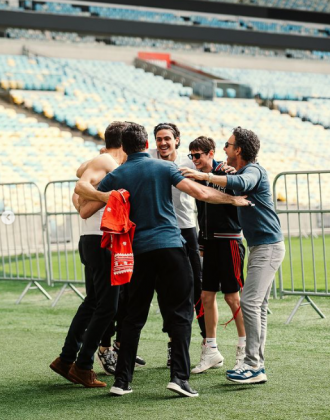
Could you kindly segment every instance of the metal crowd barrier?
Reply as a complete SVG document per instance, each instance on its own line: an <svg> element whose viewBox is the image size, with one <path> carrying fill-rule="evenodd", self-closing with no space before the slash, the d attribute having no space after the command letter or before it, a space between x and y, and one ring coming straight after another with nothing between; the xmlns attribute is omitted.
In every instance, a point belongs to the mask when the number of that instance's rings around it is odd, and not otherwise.
<svg viewBox="0 0 330 420"><path fill-rule="evenodd" d="M81 231L81 224L79 215L71 202L76 180L60 181L51 182L46 185L44 194L45 200L46 225L49 268L49 278L50 284L61 283L63 286L55 298L52 306L55 306L65 291L69 288L73 290L81 299L85 298L76 286L84 284L84 268L79 257L78 244Z"/></svg>
<svg viewBox="0 0 330 420"><path fill-rule="evenodd" d="M40 282L48 282L49 278L43 219L41 194L36 184L31 182L24 182L22 183L4 183L0 184L0 210L2 223L0 223L0 256L1 260L0 277L1 280L9 280L20 281L25 280L30 281L16 302L18 305L29 290L37 289L48 299L52 298L41 285Z"/></svg>
<svg viewBox="0 0 330 420"><path fill-rule="evenodd" d="M330 267L330 263L327 259L327 250L330 246L330 171L301 171L297 172L283 172L277 175L273 184L273 194L276 211L280 218L283 232L286 238L286 257L279 272L280 286L280 296L289 295L299 296L299 299L286 323L290 323L293 317L301 305L311 305L322 318L326 317L312 300L312 296L330 296L328 281L328 271ZM289 279L283 278L283 267L291 274Z"/></svg>

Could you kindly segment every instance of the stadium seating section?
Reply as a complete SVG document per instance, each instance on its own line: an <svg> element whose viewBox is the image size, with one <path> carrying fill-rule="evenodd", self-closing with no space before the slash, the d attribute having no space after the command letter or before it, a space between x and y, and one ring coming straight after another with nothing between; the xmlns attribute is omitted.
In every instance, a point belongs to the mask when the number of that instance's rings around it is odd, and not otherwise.
<svg viewBox="0 0 330 420"><path fill-rule="evenodd" d="M330 52L286 49L284 50L273 50L261 48L254 46L249 46L209 43L190 43L176 42L172 40L168 40L148 38L117 36L112 36L107 38L106 42L113 45L123 47L154 48L158 50L206 52L213 54L275 58L314 60L330 61ZM91 36L83 36L76 33L49 31L44 31L29 29L7 28L4 33L5 38L15 39L45 41L56 41L70 44L77 43L87 43L91 45L104 44L105 40Z"/></svg>
<svg viewBox="0 0 330 420"><path fill-rule="evenodd" d="M269 98L272 99L279 99L300 100L304 98L330 98L330 74L318 74L293 72L271 71L248 69L212 68L202 66L197 67L220 78L227 79L246 84L251 86L254 95L258 95L263 99Z"/></svg>
<svg viewBox="0 0 330 420"><path fill-rule="evenodd" d="M254 6L271 7L278 8L299 10L314 11L319 12L330 13L330 4L328 0L206 0L209 1L217 1L223 3L241 4Z"/></svg>
<svg viewBox="0 0 330 420"><path fill-rule="evenodd" d="M102 18L138 21L168 24L178 25L199 26L250 31L257 31L275 33L317 37L330 37L330 25L310 24L274 21L269 21L258 19L235 16L228 16L200 14L186 11L154 11L140 8L136 9L125 7L114 7L92 6L82 8L78 6L62 3L56 3L51 2L42 4L36 4L33 10L40 12L80 16L96 16ZM3 2L2 2L4 8L10 7Z"/></svg>
<svg viewBox="0 0 330 420"><path fill-rule="evenodd" d="M287 170L326 169L328 165L328 157L324 152L330 143L330 131L323 127L283 113L282 109L270 109L260 105L254 100L227 99L221 98L211 101L202 101L190 99L191 89L120 62L113 62L40 58L30 58L23 56L0 56L0 80L1 88L9 91L13 102L72 129L77 129L90 135L102 137L105 128L109 122L116 120L136 121L146 126L153 147L152 131L155 124L166 121L177 123L182 133L181 150L187 154L189 142L201 134L215 138L218 146L217 157L224 159L223 145L230 135L232 128L239 125L256 131L262 140L260 162L268 169L271 180L280 172ZM13 181L34 180L43 186L48 181L62 178L73 179L78 163L98 154L97 147L58 129L7 109L0 110L2 131L0 145L2 154L7 157L3 164L5 170L1 172L1 182L9 179ZM322 100L306 102L321 109ZM298 198L303 202L307 200L307 192ZM317 87L320 75L313 75ZM329 107L323 104L322 110L326 112ZM297 197L293 196L289 199L294 203ZM301 80L296 78L299 88ZM297 87L291 85L293 93ZM295 79L289 78L289 84Z"/></svg>

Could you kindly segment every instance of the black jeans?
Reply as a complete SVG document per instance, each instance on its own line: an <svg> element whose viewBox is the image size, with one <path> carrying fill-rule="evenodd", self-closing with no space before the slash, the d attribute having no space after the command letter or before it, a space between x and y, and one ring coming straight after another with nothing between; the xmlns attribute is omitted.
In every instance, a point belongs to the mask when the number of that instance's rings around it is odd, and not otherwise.
<svg viewBox="0 0 330 420"><path fill-rule="evenodd" d="M137 255L134 259L134 270L129 289L128 313L124 320L121 341L121 345L115 374L116 378L126 382L131 382L134 370L136 355L141 331L146 322L156 286L161 302L161 312L164 319L164 323L170 327L172 338L172 353L171 378L175 376L181 379L188 379L190 374L190 367L189 348L191 336L191 325L193 318L193 305L192 301L193 285L193 277L190 264L184 248L163 248Z"/></svg>
<svg viewBox="0 0 330 420"><path fill-rule="evenodd" d="M194 300L196 315L198 316L200 309L202 305L201 297L202 289L202 270L200 258L199 248L197 236L196 228L188 228L186 229L181 229L181 234L186 241L186 245L188 253L189 260L192 268L194 279ZM203 315L197 319L200 329L202 337L206 339L206 333L204 315Z"/></svg>
<svg viewBox="0 0 330 420"><path fill-rule="evenodd" d="M119 291L119 286L111 286L110 279L110 274L111 254L109 250L100 247L101 241L101 235L85 235L80 237L79 247L79 251L82 263L85 265L85 274L86 296L83 302L79 307L71 323L60 357L64 362L69 363L76 361L77 366L83 369L92 369L94 360L94 354L99 344L101 337L115 315L117 310Z"/></svg>
<svg viewBox="0 0 330 420"><path fill-rule="evenodd" d="M116 316L114 320L110 322L110 324L104 333L101 340L100 345L104 347L111 347L111 339L116 333L116 341L120 343L121 341L122 326L124 318L127 314L127 309L129 294L129 283L121 285L119 295L118 308Z"/></svg>
<svg viewBox="0 0 330 420"><path fill-rule="evenodd" d="M202 271L199 250L196 228L189 228L185 229L181 229L181 234L186 241L185 245L191 267L193 272L194 286L193 300L195 307L196 314L198 317L202 303L201 299L202 285ZM205 320L204 315L200 317L199 316L198 321L202 337L206 338ZM163 328L163 332L168 333L169 337L171 337L171 331L169 326L164 322ZM158 296L158 302L161 310L160 296Z"/></svg>

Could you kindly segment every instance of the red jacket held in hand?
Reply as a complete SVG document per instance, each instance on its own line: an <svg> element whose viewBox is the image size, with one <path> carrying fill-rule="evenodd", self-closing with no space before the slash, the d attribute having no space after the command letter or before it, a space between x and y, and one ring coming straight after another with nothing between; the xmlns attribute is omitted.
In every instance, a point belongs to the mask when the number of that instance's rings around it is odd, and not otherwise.
<svg viewBox="0 0 330 420"><path fill-rule="evenodd" d="M115 286L124 284L130 282L133 273L134 261L132 246L136 224L129 220L130 207L129 196L129 192L123 189L116 191L111 191L110 196L102 217L100 229L104 232L102 237L101 248L107 248L112 252L111 261L111 285Z"/></svg>

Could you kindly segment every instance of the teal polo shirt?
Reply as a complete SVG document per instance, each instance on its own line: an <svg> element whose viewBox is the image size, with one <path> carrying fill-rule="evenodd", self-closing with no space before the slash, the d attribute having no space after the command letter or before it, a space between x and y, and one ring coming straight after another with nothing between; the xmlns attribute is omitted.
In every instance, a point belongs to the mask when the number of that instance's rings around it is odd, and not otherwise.
<svg viewBox="0 0 330 420"><path fill-rule="evenodd" d="M130 220L136 224L135 234L133 244L133 251L135 255L162 248L177 248L183 246L172 202L172 194L171 187L175 186L185 178L181 174L178 168L174 163L165 161L152 159L148 153L142 152L129 155L126 163L120 166L111 173L107 174L100 184L98 190L105 192L112 190L125 189L130 193L130 201L131 205L130 216Z"/></svg>

